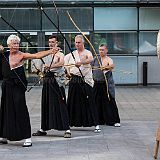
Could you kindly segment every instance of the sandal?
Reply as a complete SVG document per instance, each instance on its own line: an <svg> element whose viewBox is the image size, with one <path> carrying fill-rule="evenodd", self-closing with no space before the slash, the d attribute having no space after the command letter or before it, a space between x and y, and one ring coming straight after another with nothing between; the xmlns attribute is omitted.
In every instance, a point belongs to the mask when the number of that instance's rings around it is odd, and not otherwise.
<svg viewBox="0 0 160 160"><path fill-rule="evenodd" d="M44 132L38 130L38 131L32 134L32 136L43 136L47 135L47 132L44 131Z"/></svg>
<svg viewBox="0 0 160 160"><path fill-rule="evenodd" d="M31 147L32 146L32 142L24 142L23 147Z"/></svg>
<svg viewBox="0 0 160 160"><path fill-rule="evenodd" d="M65 138L71 138L71 132L65 132L64 137Z"/></svg>
<svg viewBox="0 0 160 160"><path fill-rule="evenodd" d="M95 129L94 132L96 133L100 133L101 131L101 129Z"/></svg>

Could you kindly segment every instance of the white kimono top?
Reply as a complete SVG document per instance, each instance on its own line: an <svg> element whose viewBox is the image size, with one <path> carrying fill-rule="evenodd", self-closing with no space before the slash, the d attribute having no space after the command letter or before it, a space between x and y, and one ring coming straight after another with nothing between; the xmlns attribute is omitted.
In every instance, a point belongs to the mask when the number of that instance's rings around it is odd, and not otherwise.
<svg viewBox="0 0 160 160"><path fill-rule="evenodd" d="M75 61L73 58L71 53L67 54L64 59L65 61L65 66L68 70L70 74L81 76L81 74L79 70L74 64L81 61L81 58L84 58L82 57L87 55L87 53L92 54L89 50L83 49L85 50L81 53L81 57L80 57L78 52L77 50L73 51L73 54L75 58ZM85 82L91 86L93 87L94 84L92 72L91 64L86 64L82 65L79 67L84 77ZM66 66L69 65L71 66Z"/></svg>

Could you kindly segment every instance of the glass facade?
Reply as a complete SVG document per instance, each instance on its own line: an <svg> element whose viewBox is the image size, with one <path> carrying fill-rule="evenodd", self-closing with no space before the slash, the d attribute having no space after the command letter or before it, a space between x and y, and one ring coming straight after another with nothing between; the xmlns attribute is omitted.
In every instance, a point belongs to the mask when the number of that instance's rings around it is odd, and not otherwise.
<svg viewBox="0 0 160 160"><path fill-rule="evenodd" d="M115 69L113 71L113 75L116 82L116 84L137 84L138 82L138 78L137 74L138 74L137 66L138 62L137 62L138 60L136 56L126 56L128 57L123 56L119 56L115 57L116 56L111 56L111 58L112 58L115 65Z"/></svg>
<svg viewBox="0 0 160 160"><path fill-rule="evenodd" d="M160 28L159 17L160 13L160 9L158 7L156 8L143 8L143 7L139 9L139 29L142 30L159 30Z"/></svg>
<svg viewBox="0 0 160 160"><path fill-rule="evenodd" d="M138 54L138 50L137 35L138 37L137 32L123 32L101 33L97 33L97 31L94 35L94 42L95 48L98 48L99 45L103 43L108 45L109 50L109 54L120 55L136 55Z"/></svg>
<svg viewBox="0 0 160 160"><path fill-rule="evenodd" d="M93 29L93 12L92 8L82 8L78 7L80 8L59 8L58 11L58 17L57 17L56 12L57 11L52 9L54 8L47 8L46 10L46 14L49 15L49 16L54 23L58 26L58 23L57 18L60 18L59 19L59 27L61 31L68 32L77 32L77 30L74 26L69 19L68 14L67 16L67 11L69 12L73 19L82 31L92 31ZM47 18L43 13L42 18L42 30L47 31L57 31L57 30L53 25Z"/></svg>
<svg viewBox="0 0 160 160"><path fill-rule="evenodd" d="M34 9L26 8L28 9L22 8L16 8L12 9L0 9L0 14L4 19L18 30L23 31L35 31L40 30L41 26L40 25L40 13L39 9ZM7 31L14 30L10 27L1 19L0 22L0 30Z"/></svg>
<svg viewBox="0 0 160 160"><path fill-rule="evenodd" d="M44 10L49 17L55 24L58 28L58 20L59 22L59 29L66 38L70 45L72 50L74 50L74 39L75 35L80 34L73 24L71 22L67 14L67 10L69 12L79 28L82 30L91 41L98 53L98 46L103 43L107 43L109 50L109 54L113 59L117 69L114 72L114 77L116 84L137 84L142 83L141 73L143 73L142 68L143 61L147 61L149 63L150 60L144 57L156 57L156 47L157 33L160 28L160 6L158 1L148 1L126 0L104 1L100 0L92 1L94 0L66 1L62 0L56 1L58 12L58 17L53 2L46 0L42 1L44 8ZM48 37L53 33L58 33L60 42L60 46L66 54L70 52L66 43L62 35L58 32L56 27L52 24L38 7L37 2L30 0L20 1L9 1L8 3L0 1L1 8L0 9L0 14L5 20L19 31L23 33L32 44L32 46L22 37L20 36L22 40L21 46L23 51L34 53L35 51L47 49L48 47ZM16 32L13 28L8 25L1 17L0 20L0 43L7 47L6 42L8 35ZM30 60L25 63L27 73L31 73L30 64ZM85 43L86 49L90 49L89 43ZM149 77L151 83L155 81L153 77ZM158 63L154 64L158 66Z"/></svg>
<svg viewBox="0 0 160 160"><path fill-rule="evenodd" d="M141 31L139 35L139 54L142 55L156 55L156 46L157 40L156 42L157 38L157 32L153 31L148 31L150 32L145 31Z"/></svg>
<svg viewBox="0 0 160 160"><path fill-rule="evenodd" d="M137 30L137 10L136 8L126 7L108 7L102 8L100 7L96 8L95 6L94 11L94 30Z"/></svg>

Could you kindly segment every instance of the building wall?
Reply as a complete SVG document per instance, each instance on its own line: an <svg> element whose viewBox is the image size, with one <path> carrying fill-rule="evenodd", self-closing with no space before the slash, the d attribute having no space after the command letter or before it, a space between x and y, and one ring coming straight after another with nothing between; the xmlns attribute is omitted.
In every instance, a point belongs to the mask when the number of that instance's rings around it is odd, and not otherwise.
<svg viewBox="0 0 160 160"><path fill-rule="evenodd" d="M160 76L159 72L160 74L159 68L160 70L160 63L157 57L155 56L141 56L139 57L138 58L138 71L139 69L138 76L138 83L140 83L140 85L143 81L143 62L147 62L148 66L148 83L151 84L160 84Z"/></svg>
<svg viewBox="0 0 160 160"><path fill-rule="evenodd" d="M58 21L57 19L59 16L59 28L65 36L74 50L74 36L79 33L69 19L66 12L67 10L81 29L90 39L97 51L99 44L103 43L107 43L109 48L109 55L113 58L116 68L113 72L116 84L143 84L143 62L148 62L148 84L160 84L160 76L159 72L160 65L156 55L156 44L157 34L160 27L160 7L140 6L127 5L103 7L94 5L90 6L85 5L82 7L73 6L67 7L58 7L58 17L57 16L55 8L48 6L44 8L45 12L49 15L50 19L58 26ZM33 46L29 46L28 42L22 37L22 50L34 52L34 48L38 50L42 50L47 48L47 39L50 34L57 33L57 29L37 7L23 7L14 7L9 8L4 6L0 10L0 15L18 30L24 33L25 36L32 42ZM10 27L0 18L0 42L6 47L6 39L8 35L15 32L12 27ZM63 48L66 55L69 51L69 50L61 35L59 33L62 48ZM29 69L29 61L26 64L26 69ZM89 44L86 43L86 47L90 48ZM39 41L43 38L43 42Z"/></svg>

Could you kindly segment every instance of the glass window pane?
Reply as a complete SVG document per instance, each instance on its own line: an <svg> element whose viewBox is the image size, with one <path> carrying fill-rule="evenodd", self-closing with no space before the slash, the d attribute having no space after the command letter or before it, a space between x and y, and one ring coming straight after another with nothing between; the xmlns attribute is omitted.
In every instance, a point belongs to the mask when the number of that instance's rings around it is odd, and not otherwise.
<svg viewBox="0 0 160 160"><path fill-rule="evenodd" d="M21 9L17 8L19 9L2 9L1 8L0 13L4 19L18 30L31 30L29 31L36 30L40 30L40 11L37 9ZM0 20L0 30L14 30L6 24L1 18Z"/></svg>
<svg viewBox="0 0 160 160"><path fill-rule="evenodd" d="M97 30L137 30L137 8L133 8L119 7L108 7L104 8L94 8L94 29Z"/></svg>
<svg viewBox="0 0 160 160"><path fill-rule="evenodd" d="M141 84L143 83L143 62L147 62L148 63L147 72L147 83L150 84L160 84L160 77L159 70L160 66L159 59L158 60L157 56L139 56L138 59L138 71L139 69L138 76L138 83Z"/></svg>
<svg viewBox="0 0 160 160"><path fill-rule="evenodd" d="M137 32L126 32L124 33L119 32L115 33L96 33L94 36L94 45L98 50L98 46L103 43L106 43L108 46L109 50L109 54L122 54L120 55L127 54L137 54Z"/></svg>
<svg viewBox="0 0 160 160"><path fill-rule="evenodd" d="M68 10L70 14L77 25L82 31L86 31L93 30L93 19L92 17L93 13L92 8L58 8L58 12L59 18L60 29L61 31L65 31L76 32L77 30L70 20L67 14L67 12ZM57 31L57 29L51 23L43 13L43 30L48 31ZM45 11L56 25L58 25L56 13L55 9L51 8L50 10L49 8L45 10Z"/></svg>
<svg viewBox="0 0 160 160"><path fill-rule="evenodd" d="M115 56L111 57L112 58L115 65L116 66L114 70L113 69L113 74L115 82L115 84L137 84L137 57L135 56L136 57L132 56L126 56L128 57L123 56L113 57Z"/></svg>
<svg viewBox="0 0 160 160"><path fill-rule="evenodd" d="M139 37L139 54L142 55L154 55L156 54L156 50L157 36L158 33L156 32L140 32Z"/></svg>
<svg viewBox="0 0 160 160"><path fill-rule="evenodd" d="M140 8L139 13L139 29L142 30L156 30L158 29L159 31L160 27L160 22L159 24L160 20L159 16L160 14L160 8Z"/></svg>

